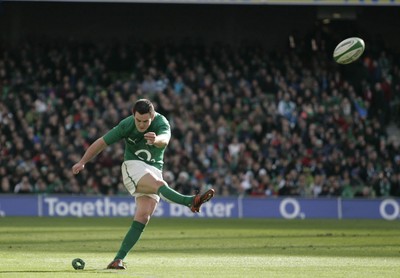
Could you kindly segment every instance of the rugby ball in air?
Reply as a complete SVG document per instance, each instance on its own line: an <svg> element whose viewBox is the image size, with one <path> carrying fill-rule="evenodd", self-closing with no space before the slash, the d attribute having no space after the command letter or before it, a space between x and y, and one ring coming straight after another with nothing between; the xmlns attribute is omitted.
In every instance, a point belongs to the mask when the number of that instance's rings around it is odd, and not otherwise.
<svg viewBox="0 0 400 278"><path fill-rule="evenodd" d="M336 47L333 53L333 57L335 61L336 62L340 64L348 64L353 62L357 60L363 53L365 49L365 45L364 41L360 38L356 37L352 37L344 40L339 43Z"/></svg>

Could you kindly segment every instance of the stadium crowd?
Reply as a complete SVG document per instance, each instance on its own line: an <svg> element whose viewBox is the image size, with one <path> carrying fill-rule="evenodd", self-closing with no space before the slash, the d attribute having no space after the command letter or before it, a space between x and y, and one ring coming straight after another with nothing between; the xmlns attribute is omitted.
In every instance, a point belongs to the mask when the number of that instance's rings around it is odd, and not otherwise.
<svg viewBox="0 0 400 278"><path fill-rule="evenodd" d="M394 104L400 97L400 71L397 57L385 49L366 52L361 59L352 65L340 66L332 62L331 51L321 45L309 50L303 46L279 52L270 52L258 46L236 48L221 44L209 46L187 43L176 45L164 42L106 45L72 42L25 43L11 49L3 45L0 54L0 193L54 193L115 195L127 193L122 184L120 170L124 147L122 142L107 149L86 167L80 175L74 176L70 168L94 140L131 113L131 107L135 100L144 97L154 101L157 110L171 120L172 138L166 153L164 175L170 186L187 195L212 186L219 196L245 195L249 196L360 197L400 196L400 147L398 142L390 139L386 131L387 124L396 122Z"/></svg>

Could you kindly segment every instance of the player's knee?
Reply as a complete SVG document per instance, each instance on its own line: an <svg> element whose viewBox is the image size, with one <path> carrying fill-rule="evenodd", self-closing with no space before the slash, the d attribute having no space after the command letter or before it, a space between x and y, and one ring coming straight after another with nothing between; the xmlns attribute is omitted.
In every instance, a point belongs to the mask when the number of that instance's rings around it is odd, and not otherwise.
<svg viewBox="0 0 400 278"><path fill-rule="evenodd" d="M151 215L151 214L143 212L143 213L136 214L134 218L134 220L144 224L146 224L150 221Z"/></svg>
<svg viewBox="0 0 400 278"><path fill-rule="evenodd" d="M165 180L160 179L156 180L156 182L157 188L159 188L165 185L169 185L164 181Z"/></svg>

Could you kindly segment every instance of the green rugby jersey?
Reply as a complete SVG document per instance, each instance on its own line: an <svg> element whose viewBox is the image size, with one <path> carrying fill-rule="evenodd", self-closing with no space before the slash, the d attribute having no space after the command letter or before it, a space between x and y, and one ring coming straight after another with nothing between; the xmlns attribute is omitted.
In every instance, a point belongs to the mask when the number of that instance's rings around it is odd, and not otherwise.
<svg viewBox="0 0 400 278"><path fill-rule="evenodd" d="M148 132L153 132L157 135L163 134L167 134L171 135L170 126L168 120L162 115L156 112L155 116L148 129L144 132L139 132L136 127L134 118L132 115L120 121L120 123L104 135L103 138L108 146L122 139L125 141L125 147L124 160L140 160L161 170L163 166L163 159L166 146L162 148L159 148L153 145L146 144L146 139L144 139L144 134Z"/></svg>

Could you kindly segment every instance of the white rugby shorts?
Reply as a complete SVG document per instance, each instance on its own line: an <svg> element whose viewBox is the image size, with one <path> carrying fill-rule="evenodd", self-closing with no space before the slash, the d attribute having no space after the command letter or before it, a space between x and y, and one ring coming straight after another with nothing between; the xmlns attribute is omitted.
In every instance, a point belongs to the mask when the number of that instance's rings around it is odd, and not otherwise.
<svg viewBox="0 0 400 278"><path fill-rule="evenodd" d="M162 171L153 166L150 165L142 161L138 160L127 160L122 163L121 168L122 176L124 185L128 192L134 197L147 196L154 199L158 202L161 200L158 194L151 194L135 193L137 185L139 181L145 174L149 173L158 178L163 179L162 175Z"/></svg>

